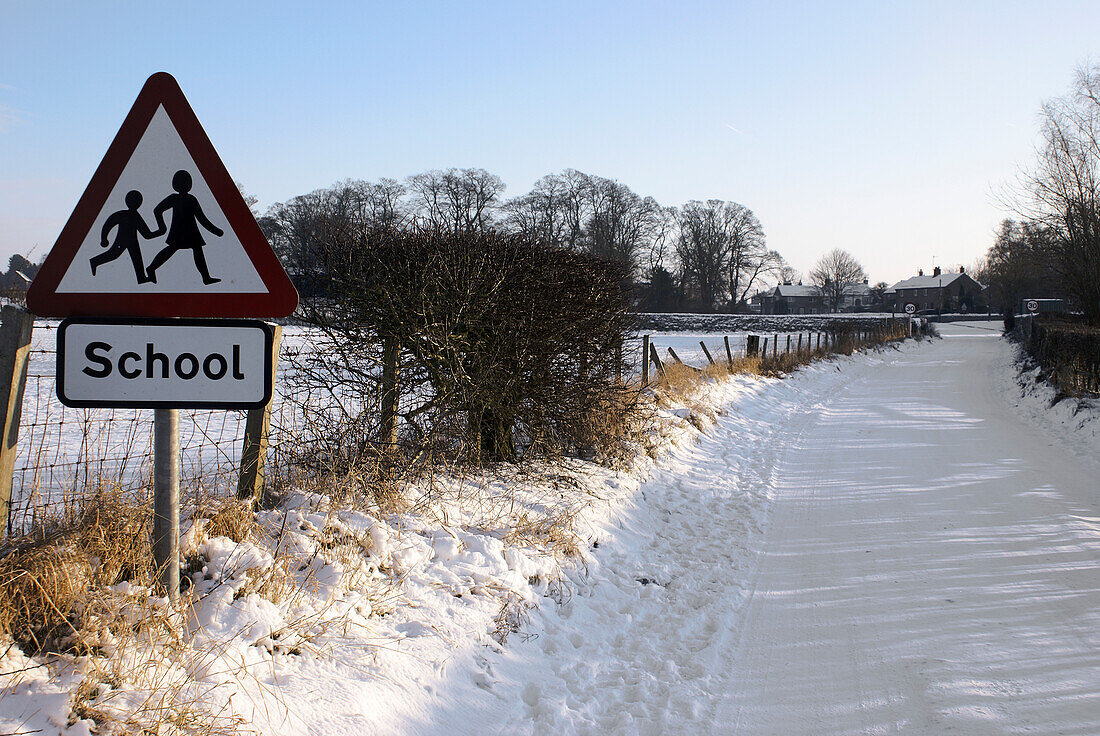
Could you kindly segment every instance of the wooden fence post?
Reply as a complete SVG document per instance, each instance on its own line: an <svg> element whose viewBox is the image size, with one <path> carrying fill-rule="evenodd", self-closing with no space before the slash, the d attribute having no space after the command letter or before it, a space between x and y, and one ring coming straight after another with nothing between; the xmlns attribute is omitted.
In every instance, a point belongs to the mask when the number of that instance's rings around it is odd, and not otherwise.
<svg viewBox="0 0 1100 736"><path fill-rule="evenodd" d="M801 354L802 350L803 337L801 333L798 333L797 348L797 353Z"/></svg>
<svg viewBox="0 0 1100 736"><path fill-rule="evenodd" d="M755 357L759 354L760 338L756 335L749 335L746 339L746 353L747 357Z"/></svg>
<svg viewBox="0 0 1100 736"><path fill-rule="evenodd" d="M399 396L398 379L400 345L395 337L383 337L383 358L382 380L380 431L379 440L383 464L387 471L392 463L397 445L396 420Z"/></svg>
<svg viewBox="0 0 1100 736"><path fill-rule="evenodd" d="M272 345L271 377L272 387L272 397L264 407L248 410L241 459L241 466L237 492L238 499L251 499L255 502L260 502L264 487L264 477L268 445L271 408L274 398L275 379L281 343L282 327L275 324Z"/></svg>
<svg viewBox="0 0 1100 736"><path fill-rule="evenodd" d="M2 325L0 329L0 432L0 524L0 539L7 534L11 523L10 515L13 485L13 477L23 399L25 390L34 317L29 311L6 304L2 309Z"/></svg>
<svg viewBox="0 0 1100 736"><path fill-rule="evenodd" d="M788 355L790 353L791 341L791 336L788 334L786 337L786 346L785 351Z"/></svg>
<svg viewBox="0 0 1100 736"><path fill-rule="evenodd" d="M642 383L643 387L649 385L650 381L650 335L644 334L642 341Z"/></svg>
<svg viewBox="0 0 1100 736"><path fill-rule="evenodd" d="M680 359L671 346L667 347L668 352L675 362L681 365L684 365L683 361Z"/></svg>
<svg viewBox="0 0 1100 736"><path fill-rule="evenodd" d="M704 341L700 341L700 344L708 361L711 366L716 365L716 364L709 351Z"/></svg>
<svg viewBox="0 0 1100 736"><path fill-rule="evenodd" d="M623 371L624 349L624 339L621 335L615 344L615 350L614 354L615 360L615 366L616 382L620 385L623 381Z"/></svg>
<svg viewBox="0 0 1100 736"><path fill-rule="evenodd" d="M778 351L778 334L773 335L773 358L777 357Z"/></svg>
<svg viewBox="0 0 1100 736"><path fill-rule="evenodd" d="M658 375L662 377L665 375L665 369L656 349L655 345L651 342L649 346L650 348L650 358L656 366L658 371Z"/></svg>
<svg viewBox="0 0 1100 736"><path fill-rule="evenodd" d="M727 357L727 361L728 369L732 371L733 367L732 351L730 345L728 336L724 336L723 339L725 349Z"/></svg>
<svg viewBox="0 0 1100 736"><path fill-rule="evenodd" d="M766 337L764 337L762 347L761 354L762 358L767 358L768 344L769 339Z"/></svg>

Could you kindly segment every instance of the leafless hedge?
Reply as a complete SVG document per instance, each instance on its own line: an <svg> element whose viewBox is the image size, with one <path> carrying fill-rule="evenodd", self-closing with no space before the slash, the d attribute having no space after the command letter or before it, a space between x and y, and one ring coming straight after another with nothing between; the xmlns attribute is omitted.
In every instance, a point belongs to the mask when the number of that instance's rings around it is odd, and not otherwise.
<svg viewBox="0 0 1100 736"><path fill-rule="evenodd" d="M1070 395L1100 394L1100 329L1079 322L1030 318L1020 329L1025 349L1058 388Z"/></svg>
<svg viewBox="0 0 1100 736"><path fill-rule="evenodd" d="M310 433L311 458L361 467L386 459L405 465L431 459L481 463L566 453L598 452L602 433L593 417L622 410L632 399L623 381L622 339L630 326L623 266L580 253L546 248L519 236L483 230L465 232L374 230L364 231L336 228L320 237L297 272L307 274L314 297L304 300L300 313L319 333L317 348L298 361L288 378Z"/></svg>

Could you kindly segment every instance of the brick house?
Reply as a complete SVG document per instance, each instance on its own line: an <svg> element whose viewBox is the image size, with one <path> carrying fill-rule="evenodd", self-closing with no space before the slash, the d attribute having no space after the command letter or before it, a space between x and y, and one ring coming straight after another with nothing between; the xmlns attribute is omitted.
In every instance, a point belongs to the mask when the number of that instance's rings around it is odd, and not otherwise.
<svg viewBox="0 0 1100 736"><path fill-rule="evenodd" d="M783 283L770 290L761 292L753 297L753 301L759 301L761 314L816 314L826 312L827 308L822 297L821 291L815 286L806 286L800 284Z"/></svg>
<svg viewBox="0 0 1100 736"><path fill-rule="evenodd" d="M922 269L917 276L895 283L887 292L888 300L892 293L894 310L902 312L907 303L914 303L918 311L933 310L937 312L964 312L984 311L986 307L983 286L967 274L964 267L960 267L958 272L943 273L939 267L935 267L932 275L925 275Z"/></svg>

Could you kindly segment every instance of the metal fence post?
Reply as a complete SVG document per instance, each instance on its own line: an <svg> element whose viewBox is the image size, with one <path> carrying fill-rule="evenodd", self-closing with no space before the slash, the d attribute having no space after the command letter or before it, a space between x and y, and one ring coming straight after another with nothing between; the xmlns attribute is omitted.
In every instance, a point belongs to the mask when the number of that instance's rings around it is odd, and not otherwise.
<svg viewBox="0 0 1100 736"><path fill-rule="evenodd" d="M272 397L264 407L248 411L246 420L237 493L239 499L260 499L264 488L266 457L269 441L269 433L271 409L274 398L275 377L280 350L282 327L275 324L273 335L271 369Z"/></svg>
<svg viewBox="0 0 1100 736"><path fill-rule="evenodd" d="M0 433L0 516L0 539L9 532L11 521L10 515L13 485L13 477L23 399L27 375L29 352L33 327L33 315L25 310L6 304L2 310L2 326L0 330Z"/></svg>

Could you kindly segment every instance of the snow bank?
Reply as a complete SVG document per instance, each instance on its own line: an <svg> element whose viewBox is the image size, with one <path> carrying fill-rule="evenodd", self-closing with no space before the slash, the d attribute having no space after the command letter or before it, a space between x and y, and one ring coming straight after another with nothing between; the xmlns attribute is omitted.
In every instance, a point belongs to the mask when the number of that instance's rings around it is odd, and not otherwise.
<svg viewBox="0 0 1100 736"><path fill-rule="evenodd" d="M536 669L579 665L539 646L538 633L565 628L573 648L589 648L583 669L548 679L580 689L597 688L610 681L635 682L631 702L607 703L608 712L581 714L581 723L623 729L697 707L662 687L662 667L708 675L704 652L710 637L721 634L710 622L693 622L691 600L745 579L753 561L753 541L763 530L771 484L770 427L800 414L857 370L868 370L883 359L871 353L816 363L783 380L736 376L720 382L709 378L696 393L679 402L662 401L649 446L629 469L613 470L578 460L514 475L443 478L410 512L385 516L332 506L325 496L298 493L285 507L258 515L265 532L263 543L206 537L201 521L192 525L183 538L193 605L181 615L164 615L163 630L129 643L124 667L108 667L98 658L27 658L11 647L0 664L0 733L87 733L96 723L73 712L135 728L165 723L271 734L472 733L487 723L510 722L516 731L551 732L568 716L576 725L569 692L539 690ZM683 646L684 657L665 662L647 642L621 640L610 623L622 616L652 616L654 635ZM699 504L712 505L732 525L715 530L705 548L684 549L688 521L699 516ZM621 647L636 648L647 672L600 672L602 654ZM689 458L699 442L721 442L720 463L693 468ZM589 617L571 619L576 597L603 600ZM649 494L659 494L667 515L655 516ZM684 556L713 560L713 565L684 567ZM632 604L622 610L623 590ZM720 436L706 436L719 423Z"/></svg>
<svg viewBox="0 0 1100 736"><path fill-rule="evenodd" d="M1020 345L1006 341L1005 349L994 365L994 378L1001 394L1016 413L1028 424L1054 439L1075 454L1090 460L1100 461L1100 399L1092 398L1067 397L1042 378L1040 368L1034 364Z"/></svg>

